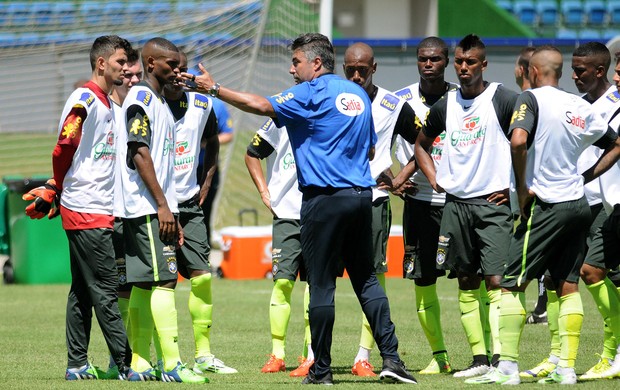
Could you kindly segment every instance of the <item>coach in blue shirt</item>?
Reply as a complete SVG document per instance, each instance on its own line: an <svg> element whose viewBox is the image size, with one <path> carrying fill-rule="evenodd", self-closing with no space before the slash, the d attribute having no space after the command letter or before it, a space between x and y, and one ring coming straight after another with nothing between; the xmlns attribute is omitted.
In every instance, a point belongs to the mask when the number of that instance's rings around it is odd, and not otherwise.
<svg viewBox="0 0 620 390"><path fill-rule="evenodd" d="M376 277L372 264L371 223L371 186L375 184L370 173L369 162L376 140L371 112L371 103L366 92L357 85L333 74L335 60L334 49L328 38L317 33L299 35L292 43L292 64L289 71L299 84L275 96L267 97L232 90L215 83L207 71L200 65L202 75L195 77L184 72L183 76L197 85L197 90L206 92L244 111L273 118L278 126L286 126L295 158L300 189L303 194L301 213L301 242L310 288L309 316L315 362L303 383L332 384L330 347L335 314L334 299L337 276L340 272L339 264L343 261L356 294L373 330L374 336L384 360L380 380L415 383L415 379L408 373L397 352L398 343L391 318L388 300Z"/></svg>

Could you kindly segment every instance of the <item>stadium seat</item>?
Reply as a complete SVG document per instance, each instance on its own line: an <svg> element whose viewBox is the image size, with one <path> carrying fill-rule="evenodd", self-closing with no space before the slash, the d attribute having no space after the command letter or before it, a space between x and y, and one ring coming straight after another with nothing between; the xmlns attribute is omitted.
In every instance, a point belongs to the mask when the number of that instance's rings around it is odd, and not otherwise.
<svg viewBox="0 0 620 390"><path fill-rule="evenodd" d="M558 6L555 0L539 0L537 4L537 9L538 21L541 26L553 26L557 24L559 20L559 13Z"/></svg>
<svg viewBox="0 0 620 390"><path fill-rule="evenodd" d="M2 32L4 33L0 33L0 47L10 47L15 46L16 39L17 39L16 35L14 33Z"/></svg>
<svg viewBox="0 0 620 390"><path fill-rule="evenodd" d="M513 3L511 0L496 0L496 3L499 7L500 8L512 14L514 12L514 8Z"/></svg>
<svg viewBox="0 0 620 390"><path fill-rule="evenodd" d="M41 44L41 37L39 33L33 32L24 32L26 33L19 34L17 37L17 45L24 46L31 46L39 44Z"/></svg>
<svg viewBox="0 0 620 390"><path fill-rule="evenodd" d="M602 35L601 38L605 40L610 40L617 37L620 37L620 30L616 29L605 29L602 31Z"/></svg>
<svg viewBox="0 0 620 390"><path fill-rule="evenodd" d="M88 1L83 1L79 8L79 14L83 24L87 27L89 26L93 26L102 24L104 19L103 4L98 2Z"/></svg>
<svg viewBox="0 0 620 390"><path fill-rule="evenodd" d="M23 26L29 24L31 20L31 16L30 9L31 4L24 2L10 2L8 6L7 12L10 17L10 22L12 26L17 27Z"/></svg>
<svg viewBox="0 0 620 390"><path fill-rule="evenodd" d="M57 24L62 25L69 27L75 25L77 21L76 14L77 16L77 8L73 2L66 1L54 2L54 17L56 18Z"/></svg>
<svg viewBox="0 0 620 390"><path fill-rule="evenodd" d="M620 2L616 1L610 1L608 6L609 24L613 26L620 26Z"/></svg>
<svg viewBox="0 0 620 390"><path fill-rule="evenodd" d="M50 31L52 32L47 32L41 35L41 43L48 44L61 44L65 42L66 42L67 38L66 34L64 32L60 31Z"/></svg>
<svg viewBox="0 0 620 390"><path fill-rule="evenodd" d="M6 27L6 26L10 25L10 17L8 13L8 4L4 2L0 2L0 28Z"/></svg>
<svg viewBox="0 0 620 390"><path fill-rule="evenodd" d="M104 22L109 26L113 26L124 23L127 19L125 18L126 14L126 10L127 4L119 1L111 1L103 3L103 8Z"/></svg>
<svg viewBox="0 0 620 390"><path fill-rule="evenodd" d="M152 21L158 24L165 24L169 23L172 18L172 13L174 10L171 5L167 2L156 2L150 4L150 8L151 16Z"/></svg>
<svg viewBox="0 0 620 390"><path fill-rule="evenodd" d="M531 26L536 23L536 10L535 5L533 1L519 1L514 4L514 13L518 20L522 23L526 25Z"/></svg>
<svg viewBox="0 0 620 390"><path fill-rule="evenodd" d="M586 17L586 23L591 26L596 27L602 27L606 22L607 9L606 5L604 1L588 0L585 4L585 9L584 9Z"/></svg>
<svg viewBox="0 0 620 390"><path fill-rule="evenodd" d="M556 37L559 39L577 39L578 35L577 30L569 28L561 28L556 32Z"/></svg>
<svg viewBox="0 0 620 390"><path fill-rule="evenodd" d="M128 3L125 8L126 23L134 26L146 24L150 22L150 5L146 3L133 1Z"/></svg>
<svg viewBox="0 0 620 390"><path fill-rule="evenodd" d="M33 23L43 26L51 25L55 24L54 13L53 15L54 8L54 4L50 2L44 2L36 2L32 3L31 9L32 19Z"/></svg>
<svg viewBox="0 0 620 390"><path fill-rule="evenodd" d="M569 26L579 26L583 24L584 20L584 10L582 2L579 0L566 0L561 3L561 9L563 21L564 25Z"/></svg>
<svg viewBox="0 0 620 390"><path fill-rule="evenodd" d="M601 38L601 33L599 30L591 29L581 29L578 34L578 38L582 40L597 40Z"/></svg>

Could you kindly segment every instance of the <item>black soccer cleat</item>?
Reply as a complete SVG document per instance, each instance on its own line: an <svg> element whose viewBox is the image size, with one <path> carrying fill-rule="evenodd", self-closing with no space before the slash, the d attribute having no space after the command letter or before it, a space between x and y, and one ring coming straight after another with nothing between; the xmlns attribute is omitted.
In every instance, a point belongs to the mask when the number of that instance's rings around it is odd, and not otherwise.
<svg viewBox="0 0 620 390"><path fill-rule="evenodd" d="M397 362L390 359L385 359L383 365L381 373L379 375L379 379L384 382L401 383L417 384L416 380L407 370L403 362L401 361Z"/></svg>
<svg viewBox="0 0 620 390"><path fill-rule="evenodd" d="M333 377L331 371L326 373L322 378L318 378L310 371L306 377L305 377L301 383L302 384L306 385L307 384L313 384L326 385L330 386L334 384L333 381Z"/></svg>

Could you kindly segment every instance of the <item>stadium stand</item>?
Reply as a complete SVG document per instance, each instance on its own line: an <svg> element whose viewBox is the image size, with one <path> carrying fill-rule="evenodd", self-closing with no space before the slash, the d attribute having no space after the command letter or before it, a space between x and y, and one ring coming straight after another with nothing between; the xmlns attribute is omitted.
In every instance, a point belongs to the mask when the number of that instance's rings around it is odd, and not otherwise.
<svg viewBox="0 0 620 390"><path fill-rule="evenodd" d="M607 10L606 4L604 1L588 0L584 5L584 9L586 20L586 24L593 27L604 27L606 22Z"/></svg>
<svg viewBox="0 0 620 390"><path fill-rule="evenodd" d="M557 2L554 0L547 0L545 1L539 1L538 0L536 10L537 8L538 22L540 26L554 26L558 24L559 20L559 11Z"/></svg>
<svg viewBox="0 0 620 390"><path fill-rule="evenodd" d="M514 11L515 15L520 22L526 25L531 26L535 25L537 18L536 9L535 5L533 1L519 1L514 4Z"/></svg>
<svg viewBox="0 0 620 390"><path fill-rule="evenodd" d="M579 26L583 25L584 19L584 10L582 2L578 0L564 0L561 5L561 9L563 20L563 24L567 26Z"/></svg>

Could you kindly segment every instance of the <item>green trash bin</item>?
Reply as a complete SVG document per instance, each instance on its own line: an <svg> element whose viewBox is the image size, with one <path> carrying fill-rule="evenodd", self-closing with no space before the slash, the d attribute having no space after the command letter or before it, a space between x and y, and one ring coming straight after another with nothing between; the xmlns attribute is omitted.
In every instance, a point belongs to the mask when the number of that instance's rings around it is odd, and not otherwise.
<svg viewBox="0 0 620 390"><path fill-rule="evenodd" d="M44 184L49 177L37 177L27 178L16 176L7 176L2 179L7 189L6 202L6 222L9 240L9 260L12 267L14 283L33 284L47 284L70 283L71 279L68 242L59 217L50 220L46 217L39 220L30 219L25 213L25 208L30 203L21 199L22 195L28 191Z"/></svg>

